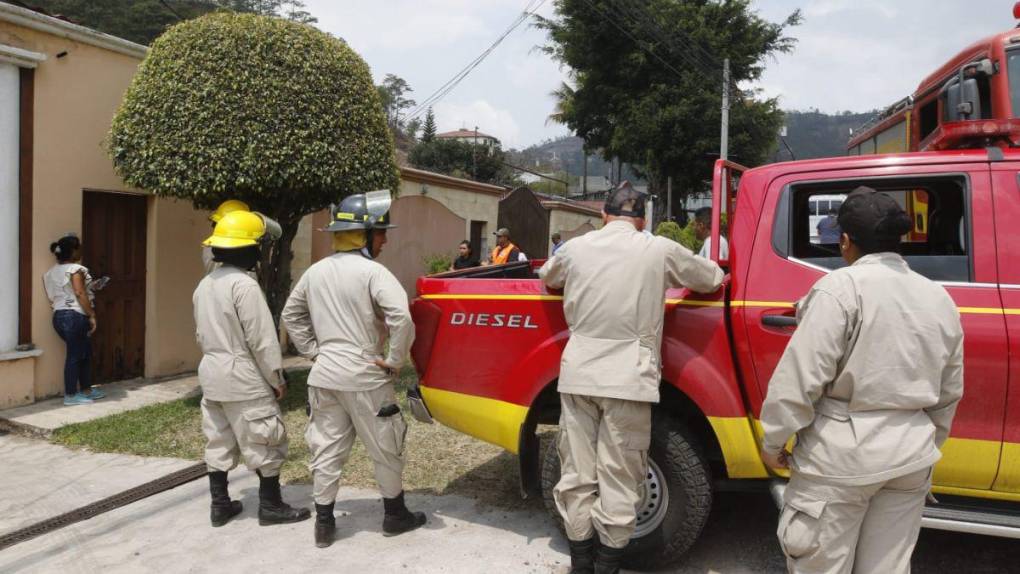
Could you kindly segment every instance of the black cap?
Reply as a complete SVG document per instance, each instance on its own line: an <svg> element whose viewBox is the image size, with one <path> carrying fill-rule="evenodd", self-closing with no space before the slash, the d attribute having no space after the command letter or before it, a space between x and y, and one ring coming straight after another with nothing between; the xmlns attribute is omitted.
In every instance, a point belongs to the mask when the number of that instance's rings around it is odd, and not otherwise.
<svg viewBox="0 0 1020 574"><path fill-rule="evenodd" d="M838 215L838 223L842 231L848 234L851 240L866 253L893 250L899 245L901 237L912 228L912 221L895 199L885 193L878 192L870 187L860 186L851 192L841 206Z"/></svg>
<svg viewBox="0 0 1020 574"><path fill-rule="evenodd" d="M635 190L628 182L624 182L609 193L604 205L604 212L609 215L639 218L644 218L647 198L647 194Z"/></svg>

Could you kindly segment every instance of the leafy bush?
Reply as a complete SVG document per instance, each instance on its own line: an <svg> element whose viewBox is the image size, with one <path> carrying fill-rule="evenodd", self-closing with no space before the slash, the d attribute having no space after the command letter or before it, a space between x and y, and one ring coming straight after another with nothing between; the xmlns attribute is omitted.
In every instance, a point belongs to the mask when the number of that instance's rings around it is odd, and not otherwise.
<svg viewBox="0 0 1020 574"><path fill-rule="evenodd" d="M692 218L685 227L681 228L676 222L668 221L660 223L655 230L655 235L662 236L677 242L696 253L700 250L703 242L697 239L694 230L694 219Z"/></svg>
<svg viewBox="0 0 1020 574"><path fill-rule="evenodd" d="M197 208L211 209L227 198L239 199L280 222L284 235L262 272L271 310L278 314L290 285L291 244L301 218L341 200L346 195L378 189L399 190L399 175L394 158L394 146L368 66L346 43L310 26L273 17L233 13L214 13L175 25L154 41L128 89L113 121L107 144L116 172L130 185L164 196L190 200Z"/></svg>
<svg viewBox="0 0 1020 574"><path fill-rule="evenodd" d="M426 274L431 274L443 272L449 270L452 264L452 259L448 254L432 254L424 256L422 260L424 265Z"/></svg>

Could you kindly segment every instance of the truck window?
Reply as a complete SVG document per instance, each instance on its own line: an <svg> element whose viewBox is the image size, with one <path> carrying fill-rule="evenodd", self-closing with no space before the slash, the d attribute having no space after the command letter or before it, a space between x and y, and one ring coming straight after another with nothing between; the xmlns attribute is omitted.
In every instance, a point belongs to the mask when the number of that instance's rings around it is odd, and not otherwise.
<svg viewBox="0 0 1020 574"><path fill-rule="evenodd" d="M1012 110L1010 117L1020 117L1020 49L1013 49L1006 52L1008 81L1010 93L1010 98Z"/></svg>
<svg viewBox="0 0 1020 574"><path fill-rule="evenodd" d="M903 239L901 251L913 270L933 280L951 282L970 282L972 275L972 264L969 249L969 225L967 182L962 176L949 177L816 182L794 185L784 190L773 229L773 243L777 253L787 258L831 270L843 267L845 263L839 253L838 237L841 233L835 220L822 210L823 206L838 209L849 192L860 185L866 185L893 197L913 219L914 227Z"/></svg>

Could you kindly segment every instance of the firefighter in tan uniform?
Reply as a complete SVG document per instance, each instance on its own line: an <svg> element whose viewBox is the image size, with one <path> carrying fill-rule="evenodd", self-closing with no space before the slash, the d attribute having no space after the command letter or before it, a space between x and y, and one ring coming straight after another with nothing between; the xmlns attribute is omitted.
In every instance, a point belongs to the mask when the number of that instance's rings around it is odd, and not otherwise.
<svg viewBox="0 0 1020 574"><path fill-rule="evenodd" d="M280 468L286 458L288 441L278 402L284 396L285 388L277 331L258 283L247 274L255 267L260 255L260 242L267 239L268 218L248 211L234 211L222 217L204 245L211 247L217 267L200 282L193 295L197 339L203 353L198 374L203 393L201 405L203 431L207 438L205 457L209 470L212 526L222 526L242 510L241 501L230 501L227 485L227 472L234 468L242 455L247 466L259 474L259 524L265 525L295 522L310 517L309 509L294 509L282 501L279 480Z"/></svg>
<svg viewBox="0 0 1020 574"><path fill-rule="evenodd" d="M282 317L293 342L301 354L315 361L308 378L310 414L306 437L310 450L316 517L314 536L317 547L329 547L335 538L334 506L342 470L356 438L360 438L375 466L375 476L384 500L383 533L389 536L412 530L426 523L425 514L406 509L402 485L403 451L406 428L395 394L393 375L405 361L414 337L414 328L409 311L407 295L393 274L375 260L386 241L386 229L393 227L389 221L390 196L388 191L351 195L331 210L331 224L324 230L334 232L333 245L335 254L314 264L302 276L285 305Z"/></svg>
<svg viewBox="0 0 1020 574"><path fill-rule="evenodd" d="M696 256L676 242L643 233L646 196L627 186L612 191L603 210L604 228L566 242L538 273L548 287L564 289L564 310L571 334L563 354L558 385L561 401L560 433L558 443L562 475L553 492L556 505L563 518L570 544L572 573L617 573L623 553L635 529L639 489L645 477L651 428L651 406L659 400L661 342L666 289L684 286L700 292L712 292L720 286L724 274L716 263ZM596 552L595 536L601 541Z"/></svg>
<svg viewBox="0 0 1020 574"><path fill-rule="evenodd" d="M791 573L904 573L910 571L910 559L919 531L923 508L931 483L932 466L941 456L939 449L948 437L956 407L963 394L963 332L957 307L941 286L911 271L899 252L900 237L912 227L910 219L890 196L862 187L851 193L839 211L840 251L850 266L833 272L818 281L797 307L798 327L772 377L761 414L764 431L763 458L771 467L792 469L777 533ZM796 434L796 444L791 455L784 446Z"/></svg>

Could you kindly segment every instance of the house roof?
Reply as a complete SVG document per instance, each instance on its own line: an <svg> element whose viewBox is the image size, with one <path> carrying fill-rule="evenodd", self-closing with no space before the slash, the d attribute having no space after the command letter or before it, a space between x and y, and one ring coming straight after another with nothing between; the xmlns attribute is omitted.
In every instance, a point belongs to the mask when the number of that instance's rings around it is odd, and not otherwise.
<svg viewBox="0 0 1020 574"><path fill-rule="evenodd" d="M597 209L580 203L563 199L558 200L551 200L541 201L541 205L545 208L551 210L555 209L577 213L592 216L601 216L601 206Z"/></svg>
<svg viewBox="0 0 1020 574"><path fill-rule="evenodd" d="M496 195L501 197L508 191L505 187L468 180L406 166L400 166L401 179L418 183L429 184L472 192Z"/></svg>
<svg viewBox="0 0 1020 574"><path fill-rule="evenodd" d="M144 58L148 50L147 47L124 39L97 31L42 12L41 10L26 7L22 4L17 5L4 2L0 2L0 21L6 22L74 41L102 48L139 59Z"/></svg>
<svg viewBox="0 0 1020 574"><path fill-rule="evenodd" d="M463 129L436 134L436 138L470 138L474 137L491 139L499 141L495 136L489 135L482 132L473 130Z"/></svg>

